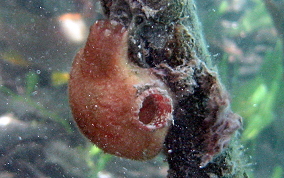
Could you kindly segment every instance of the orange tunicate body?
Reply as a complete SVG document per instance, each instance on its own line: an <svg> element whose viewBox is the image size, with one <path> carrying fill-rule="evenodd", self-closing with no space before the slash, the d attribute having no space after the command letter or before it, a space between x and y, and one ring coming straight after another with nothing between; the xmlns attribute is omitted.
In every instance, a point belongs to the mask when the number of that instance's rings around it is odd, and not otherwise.
<svg viewBox="0 0 284 178"><path fill-rule="evenodd" d="M108 153L127 158L138 160L143 160L152 158L159 153L163 145L164 140L171 122L173 105L166 86L148 69L142 69L128 62L127 49L128 32L120 25L112 21L101 20L95 23L92 27L85 47L79 51L74 60L70 76L69 89L69 98L70 104L74 118L83 134L99 147Z"/></svg>

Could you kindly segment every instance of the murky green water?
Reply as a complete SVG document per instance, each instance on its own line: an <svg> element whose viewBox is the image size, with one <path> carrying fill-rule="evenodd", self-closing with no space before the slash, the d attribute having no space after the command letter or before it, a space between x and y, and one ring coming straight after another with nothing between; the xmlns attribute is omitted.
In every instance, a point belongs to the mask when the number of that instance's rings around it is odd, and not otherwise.
<svg viewBox="0 0 284 178"><path fill-rule="evenodd" d="M72 118L67 97L67 83L72 62L76 53L84 44L88 34L89 26L99 19L103 18L98 2L89 0L50 1L46 0L36 1L13 0L9 1L5 0L0 4L0 152L0 177L14 178L19 177L98 177L102 178L133 177L166 177L168 169L163 154L151 161L144 162L132 161L104 154L101 150L89 143L87 139L80 134ZM231 94L232 109L243 117L243 128L239 137L244 148L245 160L240 166L247 170L250 177L267 178L280 178L284 176L284 111L283 76L284 59L283 55L284 27L284 0L216 0L212 1L200 0L197 4L209 50L224 84Z"/></svg>

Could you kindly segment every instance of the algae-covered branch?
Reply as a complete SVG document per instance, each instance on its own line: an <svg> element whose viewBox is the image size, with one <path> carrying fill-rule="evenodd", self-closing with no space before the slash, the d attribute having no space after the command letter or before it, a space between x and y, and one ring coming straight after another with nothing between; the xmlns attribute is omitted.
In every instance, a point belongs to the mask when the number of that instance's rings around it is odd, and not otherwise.
<svg viewBox="0 0 284 178"><path fill-rule="evenodd" d="M231 111L230 106L230 100L227 92L219 80L217 71L212 67L210 58L202 34L201 26L197 16L196 7L193 0L101 0L106 19L103 23L103 25L93 26L85 48L79 52L73 65L73 71L71 75L71 84L69 88L73 114L83 133L101 148L110 153L134 159L145 159L153 157L152 149L160 151L162 147L150 147L134 139L136 134L144 138L158 141L158 146L162 146L159 137L163 138L165 151L169 165L168 177L172 178L177 177L216 177L227 176L236 174L228 171L232 165L226 164L228 151L224 154L220 154L229 143L232 135L241 127L241 117ZM115 140L127 148L139 145L144 147L129 157L123 153L132 150L116 151ZM127 135L131 135L130 139L124 138L125 134L120 135L110 129L123 130ZM79 86L84 79L89 81L83 87ZM127 119L115 120L121 116ZM133 132L129 127L136 127ZM145 157L137 156L136 154L144 155ZM145 132L144 137L140 132ZM155 137L149 136L153 133ZM96 32L100 31L101 36ZM81 91L88 88L89 90Z"/></svg>

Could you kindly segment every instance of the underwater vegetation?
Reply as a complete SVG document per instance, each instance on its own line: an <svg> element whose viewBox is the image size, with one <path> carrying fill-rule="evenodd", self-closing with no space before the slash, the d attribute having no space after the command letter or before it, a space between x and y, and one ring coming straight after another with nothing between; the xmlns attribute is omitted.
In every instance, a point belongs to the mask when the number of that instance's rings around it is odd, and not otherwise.
<svg viewBox="0 0 284 178"><path fill-rule="evenodd" d="M242 116L244 124L241 134L241 139L247 154L251 156L247 163L248 168L252 170L248 177L283 177L283 141L282 137L283 131L279 128L283 126L283 110L284 98L282 90L283 86L283 58L283 29L281 25L284 17L282 11L283 1L270 1L253 0L251 1L239 1L244 3L243 6L247 5L247 8L242 8L241 4L234 5L228 1L221 1L219 7L209 14L214 14L215 22L205 22L210 26L217 26L216 22L220 24L223 28L220 34L217 32L208 32L211 34L217 33L217 37L222 40L222 44L208 35L208 39L212 46L211 50L220 52L216 58L218 64L218 68L223 82L225 82L232 94L232 109ZM220 54L222 59L218 60Z"/></svg>

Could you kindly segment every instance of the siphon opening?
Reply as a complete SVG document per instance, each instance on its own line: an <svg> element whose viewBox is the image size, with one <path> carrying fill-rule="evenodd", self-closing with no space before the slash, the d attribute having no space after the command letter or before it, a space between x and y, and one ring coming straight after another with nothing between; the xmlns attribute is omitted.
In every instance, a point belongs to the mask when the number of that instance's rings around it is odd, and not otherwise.
<svg viewBox="0 0 284 178"><path fill-rule="evenodd" d="M154 95L150 95L146 97L142 104L142 106L139 113L139 119L142 123L146 125L152 122L155 117L157 110L157 103L155 99L156 98L152 96Z"/></svg>

